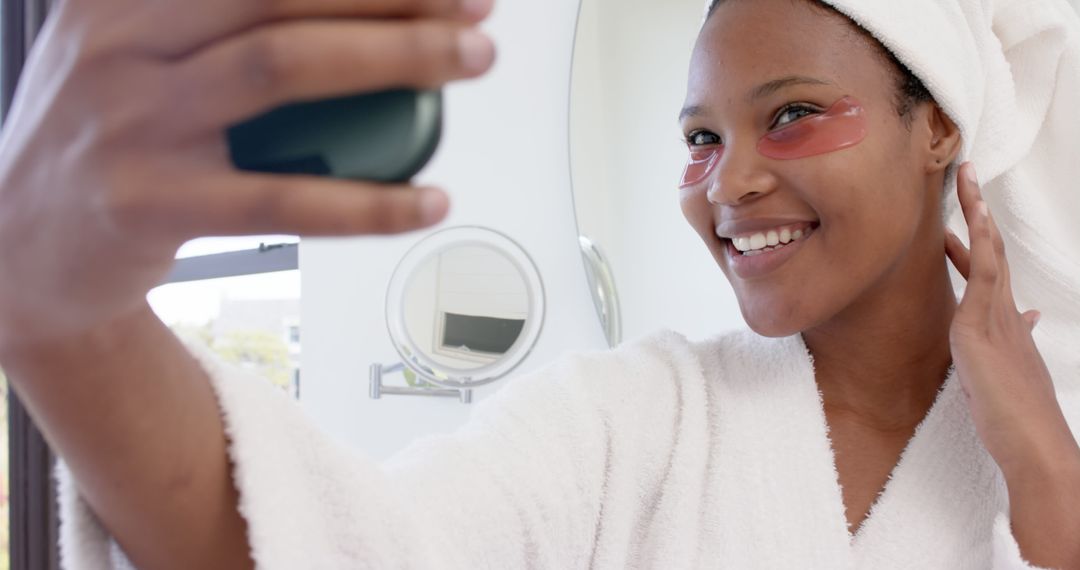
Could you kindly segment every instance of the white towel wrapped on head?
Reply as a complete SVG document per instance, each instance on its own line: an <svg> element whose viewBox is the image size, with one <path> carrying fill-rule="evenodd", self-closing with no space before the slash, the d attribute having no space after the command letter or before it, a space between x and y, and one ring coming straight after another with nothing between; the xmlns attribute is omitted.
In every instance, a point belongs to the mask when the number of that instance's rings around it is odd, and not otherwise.
<svg viewBox="0 0 1080 570"><path fill-rule="evenodd" d="M823 0L870 32L924 83L940 106L960 127L964 144L958 162L972 161L979 175L983 193L1005 241L1015 297L1020 310L1038 309L1043 315L1035 334L1039 348L1071 362L1076 373L1057 379L1060 388L1080 389L1080 103L1080 16L1063 0ZM956 194L955 178L948 180L947 225L966 242L968 231ZM956 290L963 291L963 279L954 274Z"/></svg>

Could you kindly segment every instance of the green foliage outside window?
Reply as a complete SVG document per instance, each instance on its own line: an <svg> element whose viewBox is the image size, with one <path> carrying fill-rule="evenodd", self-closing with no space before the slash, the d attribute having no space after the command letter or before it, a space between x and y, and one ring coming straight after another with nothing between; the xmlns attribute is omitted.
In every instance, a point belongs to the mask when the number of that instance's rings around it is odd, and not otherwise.
<svg viewBox="0 0 1080 570"><path fill-rule="evenodd" d="M288 390L290 383L290 367L288 347L281 336L264 330L230 330L215 336L211 322L199 327L184 325L173 326L173 330L178 334L187 338L196 338L202 341L226 362L252 371L280 388Z"/></svg>

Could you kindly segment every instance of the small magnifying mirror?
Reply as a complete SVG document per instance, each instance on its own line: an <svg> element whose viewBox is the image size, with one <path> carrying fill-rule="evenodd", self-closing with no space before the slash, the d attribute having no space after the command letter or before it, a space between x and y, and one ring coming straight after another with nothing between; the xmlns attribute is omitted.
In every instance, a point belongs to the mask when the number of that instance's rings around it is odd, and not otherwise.
<svg viewBox="0 0 1080 570"><path fill-rule="evenodd" d="M529 256L517 243L499 232L479 226L462 226L447 229L431 234L408 251L395 270L388 287L386 313L389 335L405 366L429 383L448 388L472 388L492 382L504 376L524 360L536 342L544 320L545 299L539 272Z"/></svg>

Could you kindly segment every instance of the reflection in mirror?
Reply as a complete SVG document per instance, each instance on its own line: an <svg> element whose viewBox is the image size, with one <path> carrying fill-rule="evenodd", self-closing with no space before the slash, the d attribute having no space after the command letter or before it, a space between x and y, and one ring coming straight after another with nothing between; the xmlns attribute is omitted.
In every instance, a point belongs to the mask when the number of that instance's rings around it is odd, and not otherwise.
<svg viewBox="0 0 1080 570"><path fill-rule="evenodd" d="M509 258L488 245L459 245L434 254L418 268L408 283L404 301L406 328L410 338L434 361L443 366L459 370L473 370L492 363L508 352L519 338L528 317L529 297L525 279Z"/></svg>
<svg viewBox="0 0 1080 570"><path fill-rule="evenodd" d="M539 273L526 252L509 237L488 228L465 226L441 230L423 239L404 256L391 278L387 298L387 323L391 339L405 366L421 378L439 386L454 388L469 388L492 382L509 372L525 358L538 338L544 316L544 295Z"/></svg>
<svg viewBox="0 0 1080 570"><path fill-rule="evenodd" d="M684 219L679 204L678 184L688 156L677 119L685 97L690 56L704 13L705 0L582 0L575 45L571 86L571 159L574 202L579 234L587 236L606 253L620 298L623 338L630 339L666 326L694 339L744 326L735 296L705 244Z"/></svg>

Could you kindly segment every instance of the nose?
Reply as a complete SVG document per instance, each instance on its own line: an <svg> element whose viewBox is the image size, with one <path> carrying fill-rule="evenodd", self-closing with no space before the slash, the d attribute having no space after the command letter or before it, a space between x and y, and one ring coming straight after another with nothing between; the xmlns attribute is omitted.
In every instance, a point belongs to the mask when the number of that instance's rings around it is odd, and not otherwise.
<svg viewBox="0 0 1080 570"><path fill-rule="evenodd" d="M754 146L729 144L711 176L708 184L707 199L711 204L733 206L749 202L771 193L776 189L777 183L775 175L767 168L766 159L758 154Z"/></svg>

